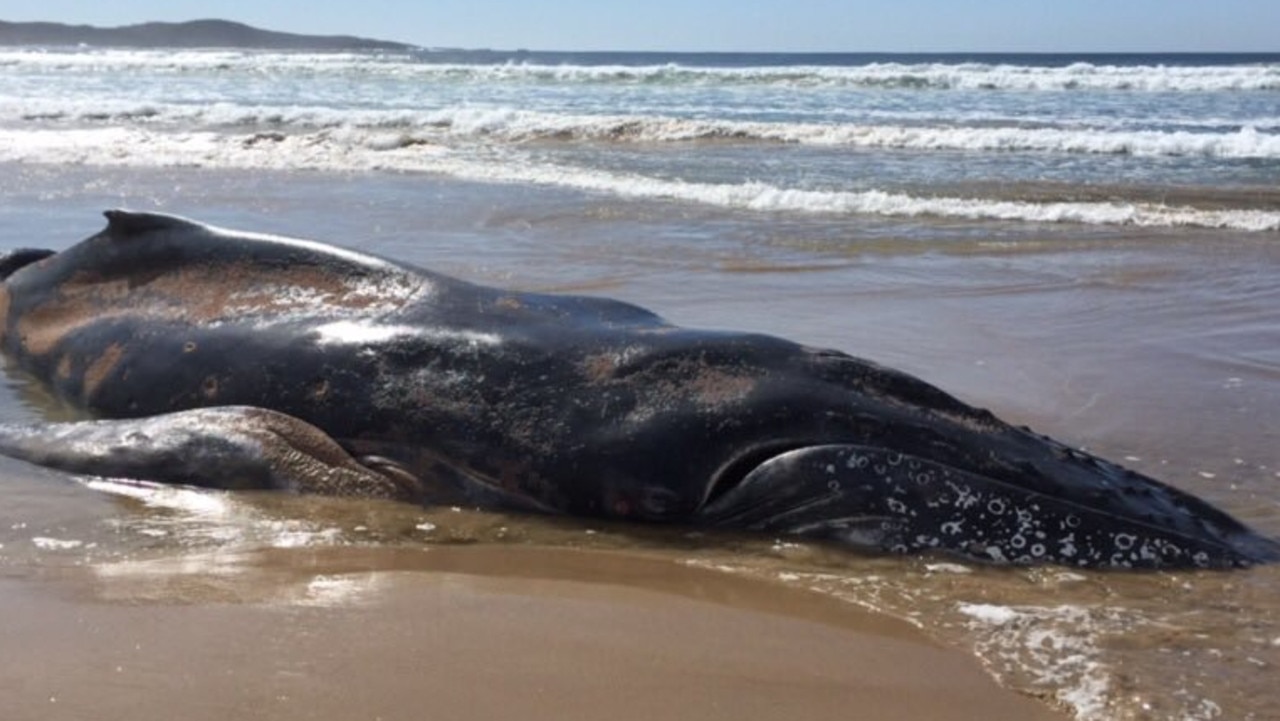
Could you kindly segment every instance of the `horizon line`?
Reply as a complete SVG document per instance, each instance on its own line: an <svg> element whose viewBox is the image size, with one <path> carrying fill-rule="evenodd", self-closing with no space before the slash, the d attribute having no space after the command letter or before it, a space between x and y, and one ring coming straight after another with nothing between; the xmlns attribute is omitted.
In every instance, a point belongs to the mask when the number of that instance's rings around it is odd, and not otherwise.
<svg viewBox="0 0 1280 721"><path fill-rule="evenodd" d="M1078 56L1101 55L1280 55L1280 48L1269 50L1212 49L1208 50L1169 49L1145 50L1123 49L1094 50L1064 49L1000 49L996 50L952 49L907 50L899 49L824 49L816 50L774 49L770 50L752 49L637 49L633 48L601 49L537 48L525 47L503 48L421 44L413 42L344 34L319 34L267 28L228 18L203 17L177 21L152 20L114 25L75 24L58 21L11 21L0 18L0 22L16 25L31 24L54 25L77 29L118 30L151 24L176 25L215 22L239 25L251 30L299 36L330 39L349 38L380 43L404 45L406 49L428 52L552 53L679 54L695 55L873 55L1071 55Z"/></svg>

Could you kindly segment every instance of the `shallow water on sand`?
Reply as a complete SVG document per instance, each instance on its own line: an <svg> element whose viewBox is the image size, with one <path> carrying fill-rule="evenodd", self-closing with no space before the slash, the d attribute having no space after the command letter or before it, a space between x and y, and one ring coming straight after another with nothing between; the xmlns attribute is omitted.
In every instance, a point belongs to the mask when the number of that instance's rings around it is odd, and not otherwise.
<svg viewBox="0 0 1280 721"><path fill-rule="evenodd" d="M1271 535L1280 535L1280 249L1273 234L905 219L869 219L742 212L661 201L633 202L553 188L475 184L398 174L234 173L182 169L135 171L17 165L0 172L0 245L63 248L100 228L99 211L118 205L175 212L227 226L297 235L358 247L476 281L525 289L603 294L639 303L682 325L757 330L840 349L915 373L967 401L1206 497ZM1274 675L1280 656L1280 568L1226 573L1102 573L1053 568L991 568L944 558L884 558L789 541L364 502L157 488L66 476L0 460L0 575L34 578L90 574L104 598L348 603L364 592L357 567L395 567L397 555L456 544L619 551L801 589L910 620L934 638L976 654L1002 685L1036 696L1080 719L1280 718ZM11 371L0 393L0 421L67 415L56 403ZM251 581L269 553L293 554L294 580L264 585Z"/></svg>

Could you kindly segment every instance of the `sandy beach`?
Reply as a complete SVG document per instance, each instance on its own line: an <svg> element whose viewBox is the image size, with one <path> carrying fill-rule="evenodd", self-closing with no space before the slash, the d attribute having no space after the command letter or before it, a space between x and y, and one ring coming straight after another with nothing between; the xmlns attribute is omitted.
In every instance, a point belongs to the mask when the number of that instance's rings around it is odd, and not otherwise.
<svg viewBox="0 0 1280 721"><path fill-rule="evenodd" d="M0 460L0 648L0 691L11 719L260 718L677 718L1076 719L1265 718L1280 707L1272 687L1280 655L1276 568L1230 574L1108 574L1057 568L997 568L938 558L873 557L781 539L692 536L679 531L313 498L124 490ZM1269 237L1043 227L1029 237L993 243L983 227L921 222L935 237L848 237L854 225L828 217L764 216L428 176L8 165L0 180L0 229L8 246L64 247L100 229L102 209L121 206L177 212L220 224L342 243L483 283L533 290L603 294L642 304L685 326L758 330L851 352L915 373L973 403L1202 495L1270 533L1278 529L1274 331L1276 246ZM0 422L66 417L67 409L16 373L0 389Z"/></svg>
<svg viewBox="0 0 1280 721"><path fill-rule="evenodd" d="M930 642L904 622L850 608L820 596L639 557L539 549L462 548L400 554L279 552L240 559L243 570L217 594L189 575L63 578L54 593L29 581L0 581L0 641L7 650L0 671L8 719L375 719L445 718L466 719L697 719L864 718L913 720L1060 718L1038 702L998 688L973 659Z"/></svg>
<svg viewBox="0 0 1280 721"><path fill-rule="evenodd" d="M467 21L476 28L518 22L521 51L441 49L449 13L365 13L343 33L383 20L433 47L336 43L345 52L295 50L314 41L214 22L107 33L1 23L0 54L0 249L64 249L100 229L106 208L175 213L217 225L334 243L489 286L606 296L644 306L678 326L770 333L906 371L970 404L1208 500L1266 535L1280 538L1280 85L1280 54L1232 51L1275 46L1256 10L1213 6L1213 23L1092 7L1092 22L969 13L953 24L908 10L912 37L971 38L945 47L1031 52L866 53L632 52L575 22L551 23L573 46L596 39L607 52L545 52L519 13ZM778 536L497 513L468 507L212 491L52 472L0 457L0 721L311 719L911 720L1254 721L1280 718L1280 563L1229 572L1116 573L1072 566L1004 566L940 555L884 556ZM83 414L9 364L0 383L0 423L33 424ZM657 43L664 27L690 33L689 48L731 42L735 22L761 23L756 12L619 24L609 26ZM856 23L828 24L847 48L898 45L875 10ZM816 11L779 6L767 43L781 42ZM628 459L638 465L699 455L670 443ZM1223 48L1229 52L1050 52L1062 48ZM574 466L584 484L608 476ZM561 445L591 443L571 432Z"/></svg>

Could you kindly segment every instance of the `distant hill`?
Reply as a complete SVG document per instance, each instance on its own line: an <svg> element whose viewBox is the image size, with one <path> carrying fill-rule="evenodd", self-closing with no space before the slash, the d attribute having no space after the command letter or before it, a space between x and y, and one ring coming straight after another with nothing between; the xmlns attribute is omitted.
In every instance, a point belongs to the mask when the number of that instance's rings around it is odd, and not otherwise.
<svg viewBox="0 0 1280 721"><path fill-rule="evenodd" d="M0 21L0 45L67 46L158 48L241 48L293 50L409 50L413 45L347 36L315 36L269 31L226 20L198 20L178 23L155 22L111 28L43 22L16 23Z"/></svg>

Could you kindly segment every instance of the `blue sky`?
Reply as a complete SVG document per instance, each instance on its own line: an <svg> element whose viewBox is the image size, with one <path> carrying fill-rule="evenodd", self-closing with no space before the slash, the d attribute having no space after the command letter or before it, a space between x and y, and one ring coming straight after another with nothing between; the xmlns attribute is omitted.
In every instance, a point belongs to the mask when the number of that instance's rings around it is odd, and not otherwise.
<svg viewBox="0 0 1280 721"><path fill-rule="evenodd" d="M43 20L111 26L153 20L172 21L216 17L231 19L271 29L318 34L352 34L430 46L549 49L841 51L1280 51L1280 0L986 0L982 2L951 0L652 0L618 3L601 0L311 0L292 2L260 0L11 0L0 11L2 21Z"/></svg>

